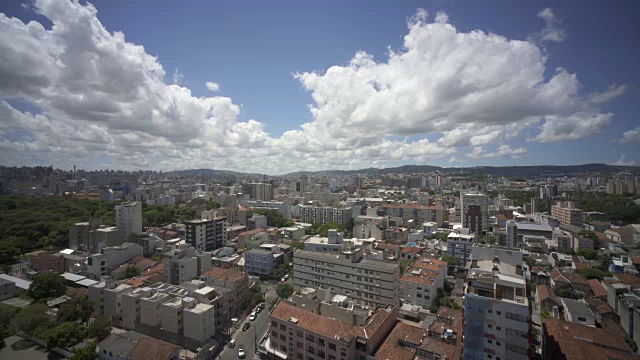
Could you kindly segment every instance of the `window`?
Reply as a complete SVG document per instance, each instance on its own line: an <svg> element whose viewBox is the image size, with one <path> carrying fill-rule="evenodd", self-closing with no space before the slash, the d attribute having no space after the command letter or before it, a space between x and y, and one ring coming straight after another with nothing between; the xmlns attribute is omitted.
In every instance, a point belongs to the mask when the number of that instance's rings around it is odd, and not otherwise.
<svg viewBox="0 0 640 360"><path fill-rule="evenodd" d="M497 315L501 315L501 311L497 311L497 313L496 311Z"/></svg>
<svg viewBox="0 0 640 360"><path fill-rule="evenodd" d="M272 321L271 324L271 326L276 327L277 327L277 322L276 321Z"/></svg>
<svg viewBox="0 0 640 360"><path fill-rule="evenodd" d="M315 350L312 346L308 346L307 351L307 352L311 354L315 354Z"/></svg>
<svg viewBox="0 0 640 360"><path fill-rule="evenodd" d="M331 350L335 351L336 349L336 345L333 343L329 343L328 348Z"/></svg>
<svg viewBox="0 0 640 360"><path fill-rule="evenodd" d="M501 346L501 343L497 341L496 344L496 346Z"/></svg>
<svg viewBox="0 0 640 360"><path fill-rule="evenodd" d="M511 344L507 343L509 344L506 344L506 350L508 350L516 353L525 355L528 354L528 349L523 347L521 347Z"/></svg>
<svg viewBox="0 0 640 360"><path fill-rule="evenodd" d="M306 340L312 342L314 342L314 336L309 334L306 335Z"/></svg>
<svg viewBox="0 0 640 360"><path fill-rule="evenodd" d="M280 335L280 340L285 341L286 341L286 336L284 335Z"/></svg>
<svg viewBox="0 0 640 360"><path fill-rule="evenodd" d="M286 326L284 324L280 324L280 330L285 331L286 331Z"/></svg>
<svg viewBox="0 0 640 360"><path fill-rule="evenodd" d="M492 313L492 309L488 309L488 311L487 309L488 313Z"/></svg>
<svg viewBox="0 0 640 360"><path fill-rule="evenodd" d="M303 343L299 341L296 343L296 347L302 349L303 347Z"/></svg>
<svg viewBox="0 0 640 360"><path fill-rule="evenodd" d="M498 326L495 328L499 331L501 331L501 327L499 326Z"/></svg>
<svg viewBox="0 0 640 360"><path fill-rule="evenodd" d="M585 317L578 317L578 320L584 322L586 322L587 321Z"/></svg>
<svg viewBox="0 0 640 360"><path fill-rule="evenodd" d="M506 318L509 319L521 322L528 322L528 317L525 315L516 314L509 312L506 313Z"/></svg>
<svg viewBox="0 0 640 360"><path fill-rule="evenodd" d="M490 329L492 329L493 325L492 327L492 324L488 324L487 327Z"/></svg>
<svg viewBox="0 0 640 360"><path fill-rule="evenodd" d="M488 339L488 343L491 344L494 342L490 339Z"/></svg>
<svg viewBox="0 0 640 360"><path fill-rule="evenodd" d="M318 342L319 345L324 347L325 345L325 340L321 338L320 339L319 337Z"/></svg>
<svg viewBox="0 0 640 360"><path fill-rule="evenodd" d="M299 330L298 331L297 329L296 334L298 337L302 337L303 336L303 332Z"/></svg>

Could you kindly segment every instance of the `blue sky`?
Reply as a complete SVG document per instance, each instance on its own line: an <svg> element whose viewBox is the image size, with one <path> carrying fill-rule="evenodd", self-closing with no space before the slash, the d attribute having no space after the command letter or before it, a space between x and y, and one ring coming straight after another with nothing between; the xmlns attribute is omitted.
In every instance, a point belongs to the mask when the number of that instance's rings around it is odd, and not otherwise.
<svg viewBox="0 0 640 360"><path fill-rule="evenodd" d="M632 16L640 11L640 3L635 1L616 2L615 6L603 1L532 2L497 1L486 4L474 1L404 1L400 3L362 1L297 2L299 1L253 2L254 1L174 2L174 1L136 2L93 1L98 16L85 15L99 22L109 33L123 32L127 43L144 46L144 52L157 58L156 63L164 69L164 83L174 83L174 74L179 73L177 85L190 90L192 98L222 97L230 99L220 111L225 111L223 123L211 123L211 134L220 128L221 140L203 130L203 125L196 125L177 138L173 125L179 130L189 128L201 114L193 115L189 106L177 103L166 120L174 123L152 132L150 126L163 126L160 119L129 129L115 119L123 108L131 109L118 100L118 111L100 111L107 118L93 118L73 111L74 104L61 104L59 97L75 98L74 89L59 76L52 80L55 89L64 88L57 96L31 89L0 88L0 98L8 104L3 115L16 117L0 128L0 140L7 151L18 149L5 160L6 165L52 164L64 167L76 162L87 168L158 168L213 167L276 173L323 167L355 168L420 163L447 166L640 162L639 74L637 59L640 27ZM335 84L343 90L333 94L330 85L346 76L322 76L332 66L347 68L357 52L363 51L372 56L374 65L388 62L388 48L400 53L407 50L404 37L409 33L408 22L434 23L437 12L446 12L448 22L459 34L481 30L504 38L531 42L544 56L544 80L547 83L560 67L577 78L575 98L552 109L532 110L533 103L514 112L514 118L491 122L492 126L509 125L512 127L499 135L495 130L491 141L467 139L446 143L440 140L444 132L462 128L458 124L470 125L465 132L482 133L484 124L469 119L475 111L454 116L432 105L429 111L442 111L444 127L420 125L437 119L419 119L419 108L403 117L404 108L388 109L393 118L385 123L368 110L356 127L354 119L360 112L332 112L342 98L359 105L375 103L359 95L350 100L347 84ZM40 22L46 31L56 22L70 22L69 11L83 6L63 4L65 1L46 0L34 3L0 2L0 13L17 18L24 24L11 26L13 32L30 21ZM327 124L358 134L328 146L332 158L322 156L328 149L291 146L289 139L282 134L289 130L300 130L302 124ZM59 135L58 145L44 142L34 129L20 121L38 123L32 114L41 113L51 125L60 123L76 130L80 125L96 130L78 135L92 140L82 142ZM107 64L116 64L125 69L126 59L111 58L98 51L94 56L98 68L118 71ZM543 137L537 138L544 120L524 119L522 113L560 117ZM545 19L539 13L549 7L553 17L550 30L561 33L561 39L544 39ZM585 109L594 114L612 114L609 118L601 118L570 136L572 126L584 123ZM14 35L9 41L12 47L3 50L24 59L26 49ZM297 138L309 137L300 143L310 143L324 135L321 126L294 136ZM607 100L586 104L589 94L600 93L603 97L610 86L617 86ZM321 115L310 112L309 104L321 108L311 96L315 94L328 102ZM416 148L415 142L427 138L431 146L419 155L409 149ZM74 48L76 36L59 36L61 48ZM312 83L293 75L316 72L321 79ZM206 80L218 83L221 90L215 93L205 87ZM406 130L384 131L384 127L407 124ZM358 145L358 138L368 138L367 144L388 140L386 144ZM486 116L512 116L507 108ZM416 66L418 74L441 64ZM389 75L390 70L376 70L377 80ZM418 9L424 9L429 15L415 21ZM97 79L79 76L85 87ZM97 97L117 95L101 88ZM400 98L381 97L383 103L392 103ZM61 57L59 48L50 52L53 58ZM262 125L258 132L249 121L254 120ZM403 148L392 157L379 155ZM481 88L499 78L473 85ZM66 69L83 65L75 62L64 65ZM329 134L325 143L343 135ZM422 84L416 84L413 93L422 91ZM142 149L131 141L151 145ZM445 47L443 51L457 51L454 47ZM368 128L377 130L370 133L359 131ZM0 28L8 38L8 27ZM142 71L131 64L131 72ZM402 86L402 82L394 82L390 87ZM456 56L447 61L455 66ZM493 104L482 105L482 109L492 108ZM486 62L496 62L487 54ZM406 72L406 82L414 78ZM348 154L347 149L363 149ZM628 139L621 143L625 131Z"/></svg>

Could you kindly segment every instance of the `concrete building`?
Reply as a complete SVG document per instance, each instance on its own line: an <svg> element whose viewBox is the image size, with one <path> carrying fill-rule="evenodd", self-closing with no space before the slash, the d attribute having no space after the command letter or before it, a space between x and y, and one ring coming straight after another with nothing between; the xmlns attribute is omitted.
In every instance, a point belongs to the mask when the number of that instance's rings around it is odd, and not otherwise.
<svg viewBox="0 0 640 360"><path fill-rule="evenodd" d="M364 359L373 355L375 351L384 340L395 324L398 311L397 306L376 307L365 320L361 322L354 321L348 322L310 311L290 301L280 300L271 312L269 317L270 325L269 332L270 336L266 345L266 352L270 353L279 358L300 359ZM332 304L336 307L345 306L341 304Z"/></svg>
<svg viewBox="0 0 640 360"><path fill-rule="evenodd" d="M345 242L349 242L349 246L356 248L362 248L372 244L374 239L343 239L343 233L331 228L328 232L328 237L313 236L307 239L304 244L304 250L311 251L335 253L341 251L344 247Z"/></svg>
<svg viewBox="0 0 640 360"><path fill-rule="evenodd" d="M90 231L97 229L101 224L101 218L92 219L88 222L84 222L76 223L71 226L69 230L69 248L74 250L83 251L90 251Z"/></svg>
<svg viewBox="0 0 640 360"><path fill-rule="evenodd" d="M450 255L458 257L460 260L462 265L466 264L468 258L471 253L471 250L476 241L476 237L474 233L470 233L468 229L461 228L463 229L458 229L449 233L447 237L447 251Z"/></svg>
<svg viewBox="0 0 640 360"><path fill-rule="evenodd" d="M192 280L211 269L212 265L212 257L210 252L205 252L199 251L185 244L177 247L174 247L163 253L165 282L176 285Z"/></svg>
<svg viewBox="0 0 640 360"><path fill-rule="evenodd" d="M353 235L360 238L373 238L377 240L384 240L384 229L386 229L388 221L388 217L380 216L365 216L361 215L356 217L354 221L353 231Z"/></svg>
<svg viewBox="0 0 640 360"><path fill-rule="evenodd" d="M247 220L247 225L246 225L248 230L254 230L260 228L266 229L268 227L267 216L263 215L256 214L254 213L252 217L248 219Z"/></svg>
<svg viewBox="0 0 640 360"><path fill-rule="evenodd" d="M239 201L243 206L251 208L260 209L272 210L276 210L282 215L288 219L291 219L291 207L288 203L281 201L272 201L252 200L244 199Z"/></svg>
<svg viewBox="0 0 640 360"><path fill-rule="evenodd" d="M489 201L487 196L483 194L471 193L465 193L461 192L460 197L461 220L463 228L469 228L471 224L475 227L474 232L480 235L482 231L488 231L489 218L488 205Z"/></svg>
<svg viewBox="0 0 640 360"><path fill-rule="evenodd" d="M552 232L553 230L551 226L547 224L538 224L532 222L510 220L506 222L507 238L507 247L516 248L522 248L524 244L523 236L527 235L538 236L543 236L547 239L552 239Z"/></svg>
<svg viewBox="0 0 640 360"><path fill-rule="evenodd" d="M254 199L264 201L269 201L273 199L273 185L266 183L249 183L248 186L249 192L251 199Z"/></svg>
<svg viewBox="0 0 640 360"><path fill-rule="evenodd" d="M431 305L437 293L437 289L442 288L447 274L447 262L437 259L422 258L418 260L400 277L399 284L399 294L401 303L415 305L428 309Z"/></svg>
<svg viewBox="0 0 640 360"><path fill-rule="evenodd" d="M137 257L143 256L143 249L141 245L130 243L124 243L124 244L112 247L107 247L103 248L101 253L93 254L89 254L87 261L87 267L86 271L89 276L95 279L100 279L104 276L108 275L116 268L124 264Z"/></svg>
<svg viewBox="0 0 640 360"><path fill-rule="evenodd" d="M252 249L244 253L245 261L245 268L248 273L257 275L266 276L270 275L275 268L284 263L284 255L277 247L273 247L271 250L263 249L262 248Z"/></svg>
<svg viewBox="0 0 640 360"><path fill-rule="evenodd" d="M351 242L345 242L343 248L337 253L326 253L313 251L301 250L294 253L293 266L293 278L294 288L298 289L306 287L329 287L333 293L348 296L358 305L375 307L380 305L384 306L389 304L398 305L399 300L398 287L400 272L398 263L364 257L362 248L353 248Z"/></svg>
<svg viewBox="0 0 640 360"><path fill-rule="evenodd" d="M142 202L126 202L115 207L116 226L120 231L120 235L122 243L127 242L131 234L142 234L143 230L142 223Z"/></svg>
<svg viewBox="0 0 640 360"><path fill-rule="evenodd" d="M573 202L560 202L551 207L551 215L559 220L560 225L571 225L579 227L583 227L583 211L579 209L575 208Z"/></svg>
<svg viewBox="0 0 640 360"><path fill-rule="evenodd" d="M218 290L223 297L220 309L223 319L219 321L227 326L231 326L231 318L239 316L249 309L250 301L248 273L237 267L225 268L214 267L206 273L202 274L202 278L208 286L211 286Z"/></svg>
<svg viewBox="0 0 640 360"><path fill-rule="evenodd" d="M0 278L0 301L6 300L7 299L12 298L18 295L20 289L16 287L16 284L8 279Z"/></svg>
<svg viewBox="0 0 640 360"><path fill-rule="evenodd" d="M186 242L192 246L197 250L202 251L212 251L224 246L226 243L226 217L213 217L209 219L197 219L184 222L186 229Z"/></svg>
<svg viewBox="0 0 640 360"><path fill-rule="evenodd" d="M438 227L442 227L444 222L444 209L437 206L424 206L417 204L383 204L379 209L378 213L383 216L400 218L404 221L414 220L414 224L421 224L427 222L434 222L438 224Z"/></svg>
<svg viewBox="0 0 640 360"><path fill-rule="evenodd" d="M529 336L530 328L530 305L527 297L526 280L522 272L522 268L501 260L499 253L492 260L478 259L472 259L468 268L465 289L464 359L486 359L487 353L496 358L514 360L527 359L531 356ZM517 251L507 250L512 253Z"/></svg>
<svg viewBox="0 0 640 360"><path fill-rule="evenodd" d="M340 224L344 227L351 227L353 223L353 208L349 207L342 208L332 207L319 207L304 205L299 205L300 215L300 220L305 223L318 224L323 225L334 222Z"/></svg>
<svg viewBox="0 0 640 360"><path fill-rule="evenodd" d="M636 341L640 341L640 298L638 290L631 293L620 294L617 298L617 312L620 318L620 324L630 338Z"/></svg>

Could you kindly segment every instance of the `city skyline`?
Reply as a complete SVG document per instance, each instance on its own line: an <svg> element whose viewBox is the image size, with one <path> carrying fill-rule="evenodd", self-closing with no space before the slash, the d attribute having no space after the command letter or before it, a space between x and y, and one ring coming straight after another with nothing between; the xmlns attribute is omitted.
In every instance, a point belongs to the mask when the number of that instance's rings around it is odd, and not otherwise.
<svg viewBox="0 0 640 360"><path fill-rule="evenodd" d="M102 1L84 5L68 1L40 0L33 3L0 4L0 147L4 155L0 165L51 165L61 167L169 170L208 168L276 175L293 171L380 168L412 164L452 167L603 163L634 166L639 162L640 122L634 112L640 99L636 82L639 75L628 52L635 52L630 34L639 29L630 16L639 5L629 2L613 10L593 2L579 4L562 2L549 9L543 3L501 4L492 9L465 2L419 2L373 9L335 3L317 5L224 3L150 8L138 3L126 8ZM590 25L595 16L609 32ZM603 8L595 15L588 11Z"/></svg>

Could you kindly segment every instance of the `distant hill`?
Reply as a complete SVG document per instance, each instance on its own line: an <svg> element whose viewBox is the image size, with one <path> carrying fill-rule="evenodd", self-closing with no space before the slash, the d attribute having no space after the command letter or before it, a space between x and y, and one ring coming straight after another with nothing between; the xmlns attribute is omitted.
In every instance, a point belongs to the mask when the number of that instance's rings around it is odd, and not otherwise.
<svg viewBox="0 0 640 360"><path fill-rule="evenodd" d="M448 167L442 167L427 165L407 165L389 168L368 168L356 170L333 170L311 171L300 171L288 173L280 176L289 177L297 177L302 175L319 176L349 176L358 174L367 175L402 174L440 172L444 174L474 175L481 174L509 177L525 177L580 174L588 173L630 171L635 173L640 172L640 166L618 166L593 163L595 164L571 165L560 165L506 166ZM202 169L193 169L189 170L178 170L167 173L184 176L203 175L210 175L255 176L262 176L262 174L237 172L226 170Z"/></svg>

